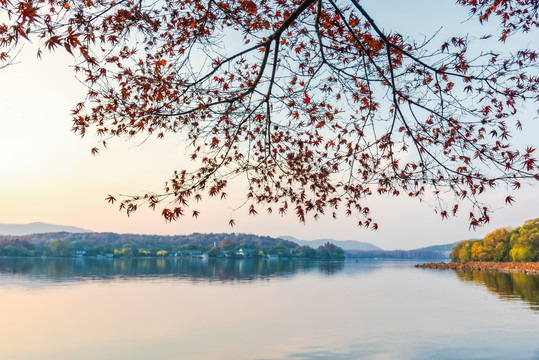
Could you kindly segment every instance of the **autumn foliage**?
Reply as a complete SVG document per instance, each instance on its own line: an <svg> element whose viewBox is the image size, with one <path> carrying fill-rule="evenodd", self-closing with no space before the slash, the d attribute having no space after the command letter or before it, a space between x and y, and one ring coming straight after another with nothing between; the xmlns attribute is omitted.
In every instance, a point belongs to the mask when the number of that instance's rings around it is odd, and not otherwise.
<svg viewBox="0 0 539 360"><path fill-rule="evenodd" d="M87 100L73 107L73 132L84 136L90 132L101 140L91 151L96 156L110 138L156 137L175 136L187 143L194 166L175 172L162 191L117 199L128 214L143 205L159 209L169 222L184 216L198 217L197 202L208 196L226 198L229 182L240 174L248 180L245 195L249 214L294 212L300 221L327 213L335 217L340 212L357 217L360 226L377 228L365 200L375 194L434 199L436 210L443 217L456 214L463 202L473 227L489 221L489 208L479 200L483 191L503 184L518 190L523 180L539 181L538 165L533 146L518 148L511 144L511 132L524 126L519 120L525 102L536 112L539 81L536 49L518 49L513 40L538 31L538 0L459 0L457 6L467 6L473 15L468 23L499 22L500 31L480 38L461 36L419 43L403 34L384 32L358 0L224 0L212 1L189 0L137 1L129 0L0 0L0 68L12 62L19 46L28 40L40 43L39 52L65 50L73 55L77 74L88 87ZM108 202L116 203L116 196L108 196ZM515 198L507 194L507 204Z"/></svg>
<svg viewBox="0 0 539 360"><path fill-rule="evenodd" d="M481 240L473 241L469 240L457 243L450 254L450 258L455 262L478 261L493 261L497 262L518 261L539 261L539 219L533 219L525 222L522 226L512 230L508 228L504 228L498 229L488 234Z"/></svg>

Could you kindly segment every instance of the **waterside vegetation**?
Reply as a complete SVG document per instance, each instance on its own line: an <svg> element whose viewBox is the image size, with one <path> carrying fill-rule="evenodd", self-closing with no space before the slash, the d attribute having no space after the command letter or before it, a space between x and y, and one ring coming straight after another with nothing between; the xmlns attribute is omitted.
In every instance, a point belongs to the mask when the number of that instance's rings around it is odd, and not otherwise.
<svg viewBox="0 0 539 360"><path fill-rule="evenodd" d="M344 259L344 251L331 243L327 243L315 249L308 246L302 246L290 241L247 234L205 234L195 233L190 235L174 236L142 235L107 233L76 233L60 232L56 233L35 234L26 236L0 236L0 256L26 256L33 257L37 256L78 257L87 256L122 257L209 257L246 258L274 257L318 259Z"/></svg>
<svg viewBox="0 0 539 360"><path fill-rule="evenodd" d="M423 268L462 271L499 271L508 273L539 274L539 218L526 221L523 225L515 229L505 228L498 229L486 235L483 239L462 241L456 244L450 254L451 263L430 263L415 265L419 268Z"/></svg>
<svg viewBox="0 0 539 360"><path fill-rule="evenodd" d="M506 227L498 229L486 235L483 239L474 241L470 240L464 241L457 243L451 252L450 257L452 261L460 263L472 261L503 262L535 262L539 261L539 218L526 221L522 226L515 229L511 229Z"/></svg>

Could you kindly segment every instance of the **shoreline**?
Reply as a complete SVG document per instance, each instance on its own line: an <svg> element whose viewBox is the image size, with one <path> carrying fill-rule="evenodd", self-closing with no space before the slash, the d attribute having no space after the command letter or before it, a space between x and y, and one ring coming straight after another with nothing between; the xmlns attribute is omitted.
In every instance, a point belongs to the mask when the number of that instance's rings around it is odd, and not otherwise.
<svg viewBox="0 0 539 360"><path fill-rule="evenodd" d="M539 275L539 262L498 262L470 261L472 262L458 263L428 263L415 265L416 268L442 270L451 270L474 271L489 271L513 273L519 273L533 275Z"/></svg>

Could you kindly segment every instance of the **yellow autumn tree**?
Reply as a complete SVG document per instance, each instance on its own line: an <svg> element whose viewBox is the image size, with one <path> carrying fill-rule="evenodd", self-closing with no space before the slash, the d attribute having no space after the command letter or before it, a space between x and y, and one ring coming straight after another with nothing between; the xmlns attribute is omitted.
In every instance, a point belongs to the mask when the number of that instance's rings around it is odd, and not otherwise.
<svg viewBox="0 0 539 360"><path fill-rule="evenodd" d="M515 230L512 235L510 241L512 248L510 251L510 256L513 261L537 261L539 258L539 218L525 221L524 225Z"/></svg>
<svg viewBox="0 0 539 360"><path fill-rule="evenodd" d="M473 245L473 241L469 240L463 242L463 246L461 248L459 252L459 258L460 262L464 262L472 260L471 253L471 249Z"/></svg>
<svg viewBox="0 0 539 360"><path fill-rule="evenodd" d="M510 245L511 229L507 227L496 230L490 233L485 236L482 242L482 247L481 260L490 261L509 261L508 254L510 249Z"/></svg>
<svg viewBox="0 0 539 360"><path fill-rule="evenodd" d="M522 226L514 230L507 227L497 229L488 234L481 240L472 241L468 240L457 243L451 252L450 257L453 262L480 261L492 261L496 262L511 261L539 261L539 218L526 221Z"/></svg>
<svg viewBox="0 0 539 360"><path fill-rule="evenodd" d="M450 253L450 257L453 262L464 262L472 260L472 256L471 251L474 241L470 240L465 240L467 241L462 241L457 243Z"/></svg>
<svg viewBox="0 0 539 360"><path fill-rule="evenodd" d="M474 241L471 247L471 260L476 261L482 261L486 260L484 254L484 250L483 246L482 241Z"/></svg>

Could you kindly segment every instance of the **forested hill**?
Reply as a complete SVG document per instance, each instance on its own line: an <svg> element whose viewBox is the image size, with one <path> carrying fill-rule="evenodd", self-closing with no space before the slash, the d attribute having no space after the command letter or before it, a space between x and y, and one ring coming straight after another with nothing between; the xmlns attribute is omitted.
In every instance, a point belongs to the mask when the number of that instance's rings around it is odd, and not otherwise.
<svg viewBox="0 0 539 360"><path fill-rule="evenodd" d="M54 232L52 233L45 233L22 236L0 236L0 242L10 239L12 241L27 241L36 245L43 244L49 244L54 241L62 240L80 249L88 249L99 247L118 249L126 247L171 249L188 246L203 249L226 244L257 248L261 248L272 247L280 245L286 248L294 248L299 245L291 241L263 236L258 236L250 234L211 234L194 233L190 235L163 236L157 235L118 234L109 232L99 233L92 232L86 233Z"/></svg>
<svg viewBox="0 0 539 360"><path fill-rule="evenodd" d="M188 235L177 235L171 236L153 235L121 234L109 232L98 233L94 232L79 233L65 232L51 232L18 236L10 235L0 235L0 255L17 256L29 256L52 255L69 256L83 250L89 255L110 254L110 253L129 254L141 253L146 254L156 254L160 251L198 250L208 252L213 249L218 249L222 251L237 250L241 248L257 249L269 254L274 253L286 256L306 257L315 256L305 245L281 238L275 238L250 234L224 233L195 233ZM406 251L402 250L387 251L371 246L379 250L346 250L346 256L356 258L448 258L447 250L453 247L453 243L426 248ZM343 243L326 238L326 242L339 246ZM317 249L318 242L309 242L310 248Z"/></svg>
<svg viewBox="0 0 539 360"><path fill-rule="evenodd" d="M109 258L118 257L155 256L196 256L241 258L245 257L256 258L271 256L287 258L297 258L342 260L345 256L343 249L328 243L315 249L282 239L248 234L207 234L195 233L190 235L168 236L107 233L80 233L56 232L21 236L5 235L0 237L0 256L58 256L62 257L103 256Z"/></svg>

